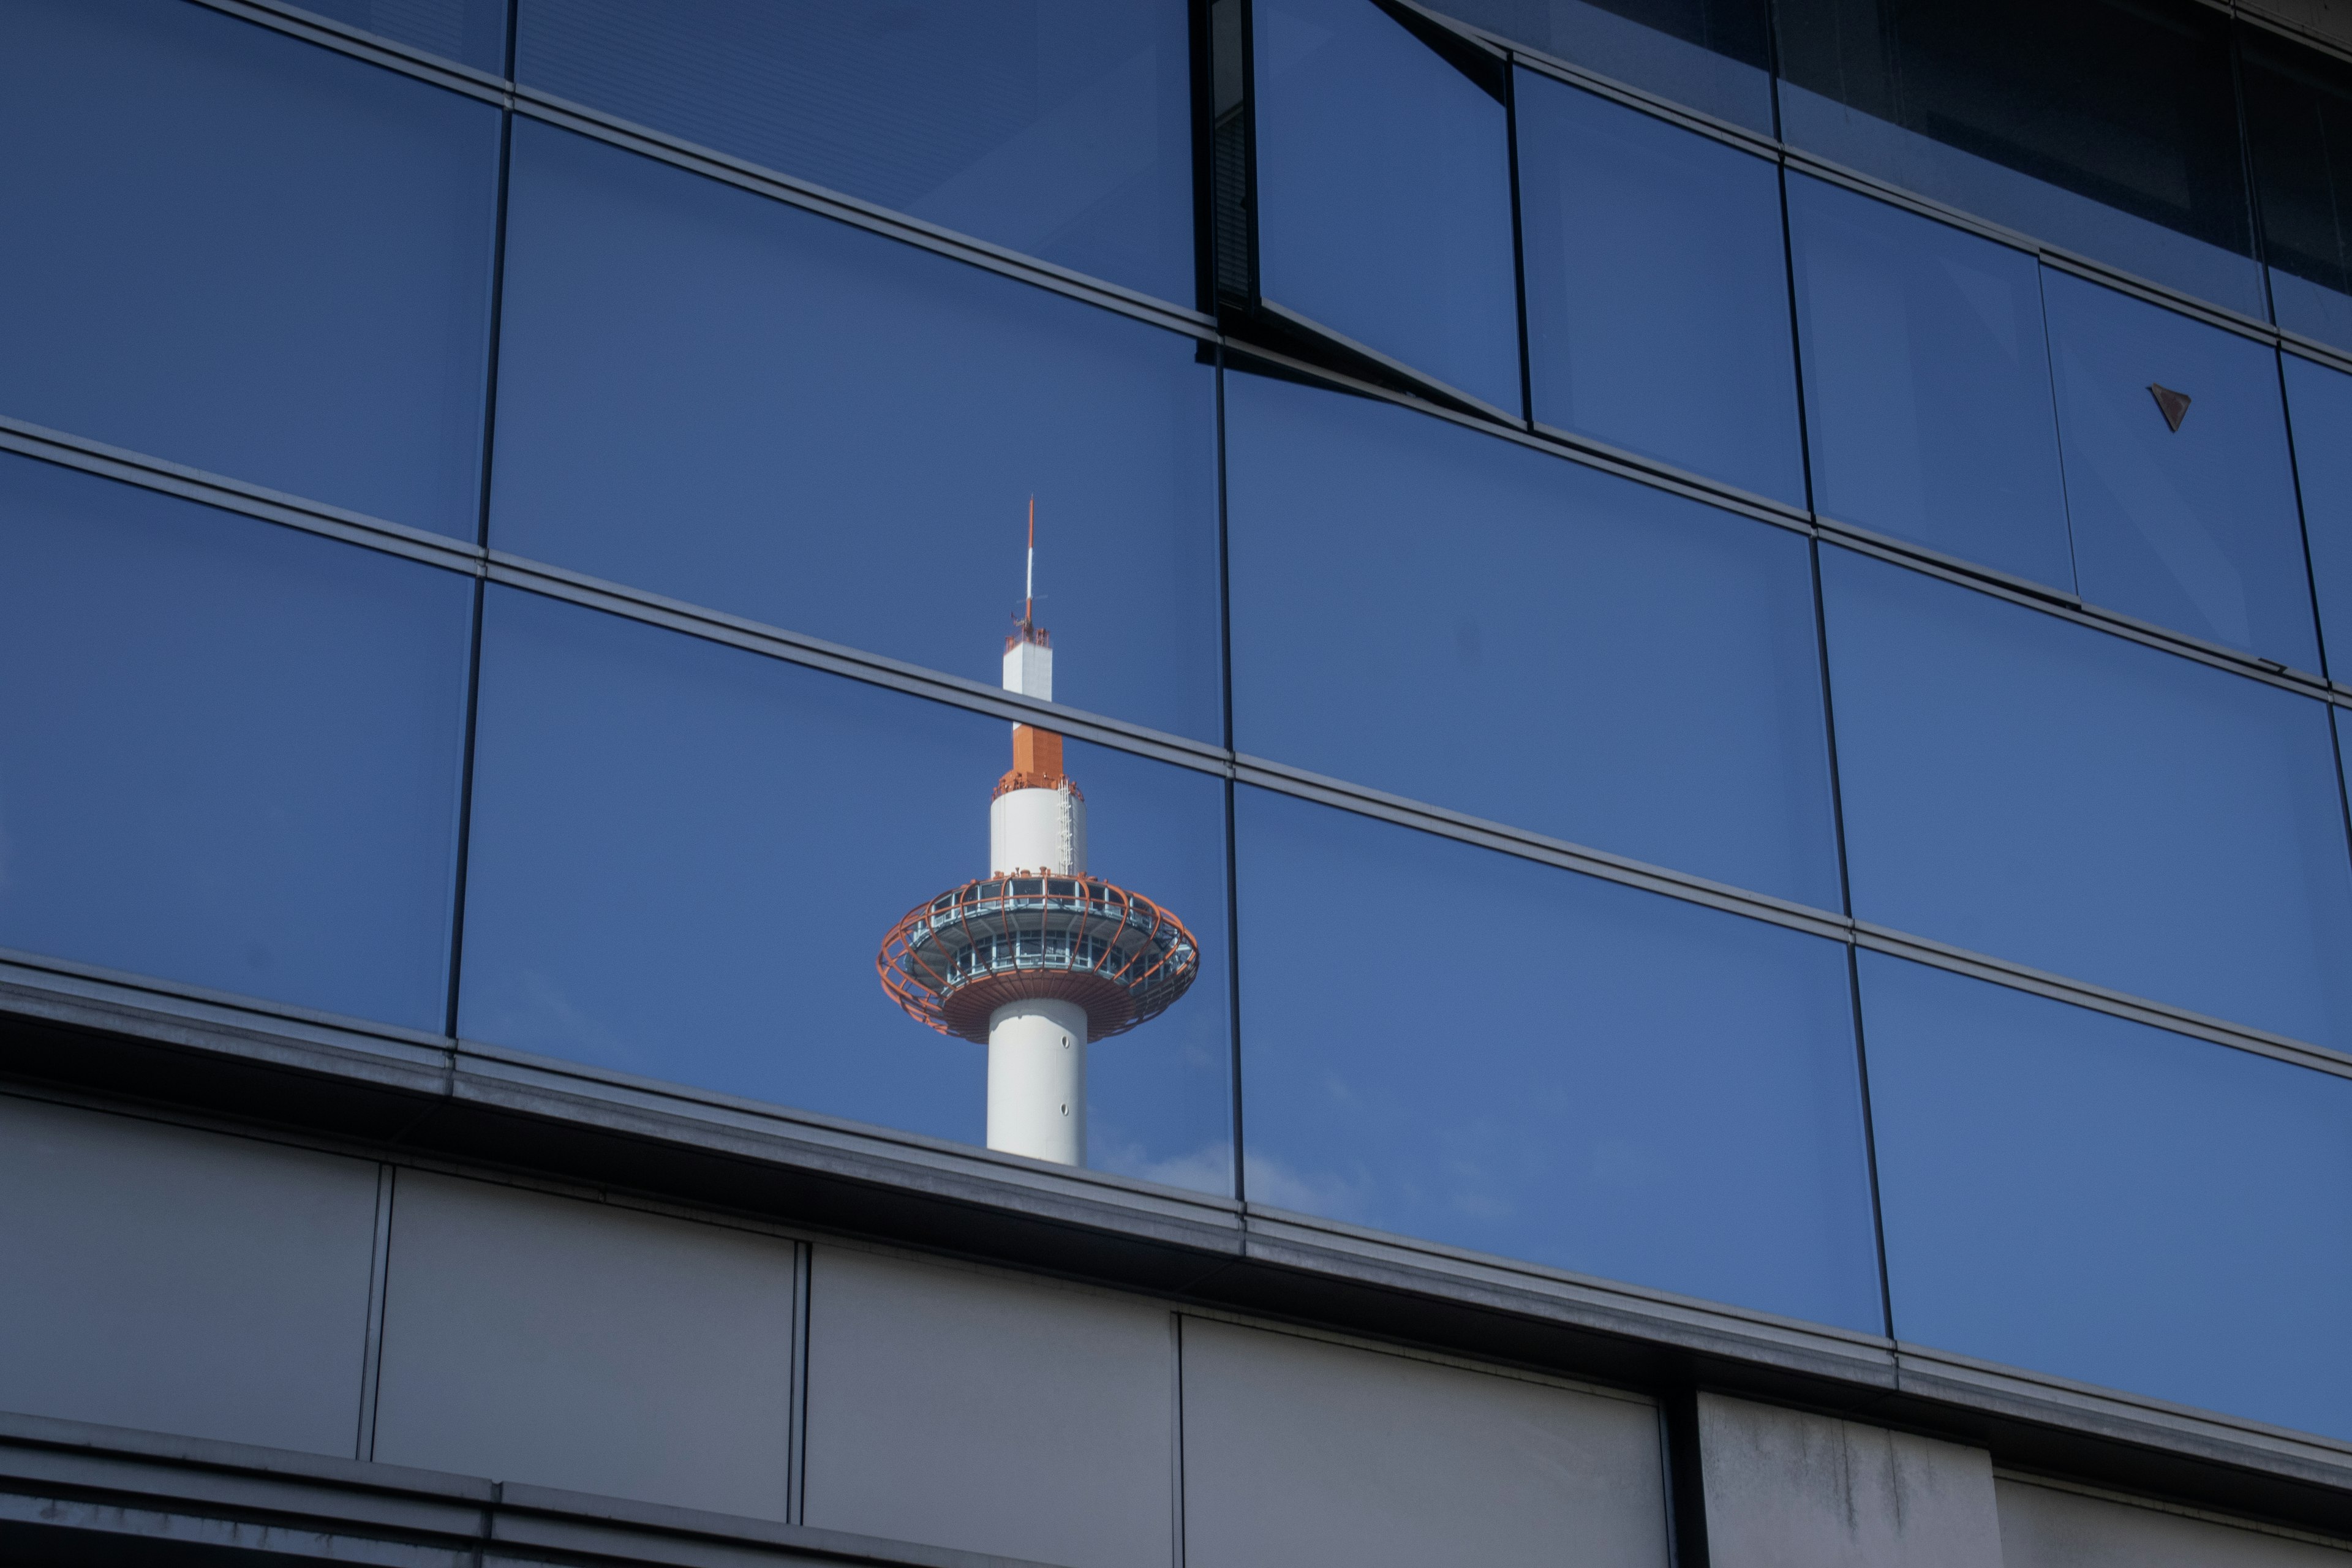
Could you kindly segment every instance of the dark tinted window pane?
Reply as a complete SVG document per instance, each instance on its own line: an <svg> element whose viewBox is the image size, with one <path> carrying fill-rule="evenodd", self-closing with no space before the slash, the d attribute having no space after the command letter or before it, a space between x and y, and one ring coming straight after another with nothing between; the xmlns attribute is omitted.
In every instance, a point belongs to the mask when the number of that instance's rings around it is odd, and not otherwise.
<svg viewBox="0 0 2352 1568"><path fill-rule="evenodd" d="M1802 536L1401 409L1277 381L1235 374L1228 382L1235 745L1242 751L1702 876L1832 909L1840 901L1808 550Z"/></svg>
<svg viewBox="0 0 2352 1568"><path fill-rule="evenodd" d="M1769 162L1524 69L1517 74L1517 110L1534 417L1800 507L1805 504L1778 172Z"/></svg>
<svg viewBox="0 0 2352 1568"><path fill-rule="evenodd" d="M438 1033L443 1026L472 590L466 577L13 456L0 458L0 666L9 670L8 721L0 727L0 814L5 814L5 877L0 879L0 945Z"/></svg>
<svg viewBox="0 0 2352 1568"><path fill-rule="evenodd" d="M2341 684L2352 685L2352 377L2290 354L2284 362L2304 521L2322 632L2331 674Z"/></svg>
<svg viewBox="0 0 2352 1568"><path fill-rule="evenodd" d="M1189 35L1185 0L896 0L888 5L783 0L519 0L516 72L520 81L706 146L1018 251L1189 305L1194 300Z"/></svg>
<svg viewBox="0 0 2352 1568"><path fill-rule="evenodd" d="M472 538L478 510L499 117L492 108L179 0L29 0L0 11L0 209L14 240L0 248L0 287L8 347L0 356L0 413L403 523Z"/></svg>
<svg viewBox="0 0 2352 1568"><path fill-rule="evenodd" d="M2084 600L2303 669L2319 669L2274 348L2067 275L2050 270L2044 281L2077 578ZM2175 430L2161 398L2168 391L2190 399Z"/></svg>
<svg viewBox="0 0 2352 1568"><path fill-rule="evenodd" d="M2338 1437L2352 1436L2352 1342L2341 1331L2352 1303L2352 1233L2340 1221L2343 1193L2352 1189L2352 1082L2277 1061L1867 952L1862 953L1863 1005L1895 1331L1902 1340Z"/></svg>
<svg viewBox="0 0 2352 1568"><path fill-rule="evenodd" d="M1769 20L1764 0L1438 0L1432 8L1610 77L1769 134L1774 130L1769 70Z"/></svg>
<svg viewBox="0 0 2352 1568"><path fill-rule="evenodd" d="M1778 0L1782 134L1794 144L2041 238L2253 315L2264 314L2260 268L2252 260L2224 12L2177 0Z"/></svg>
<svg viewBox="0 0 2352 1568"><path fill-rule="evenodd" d="M968 1142L983 1141L987 1047L936 1034L905 1016L877 984L874 957L887 931L912 907L988 871L990 793L1010 760L1003 722L519 592L493 587L487 608L468 862L462 1033L567 1060ZM1154 1022L1089 1047L1090 1164L1219 1192L1230 1185L1223 789L1217 779L1072 742L1066 766L1087 799L1089 868L1172 910L1199 938L1204 969L1190 993ZM964 617L983 649L996 644L984 610Z"/></svg>
<svg viewBox="0 0 2352 1568"><path fill-rule="evenodd" d="M2263 683L1833 547L1822 552L1845 835L1853 909L1857 918L2324 1045L2352 1046L2352 880L2324 705Z"/></svg>
<svg viewBox="0 0 2352 1568"><path fill-rule="evenodd" d="M975 622L1019 608L1024 509L1034 493L1038 510L1040 616L1072 657L1055 695L1066 702L1213 741L1221 731L1213 374L1192 341L526 121L515 128L492 536L498 547L996 685L999 656Z"/></svg>
<svg viewBox="0 0 2352 1568"><path fill-rule="evenodd" d="M2063 589L2074 586L2036 262L2030 255L1824 183L1796 174L1789 180L1789 209L1815 503L1823 515Z"/></svg>
<svg viewBox="0 0 2352 1568"><path fill-rule="evenodd" d="M1261 291L1265 300L1514 416L1521 409L1507 118L1503 103L1367 0L1256 0L1255 14L1256 177Z"/></svg>
<svg viewBox="0 0 2352 1568"><path fill-rule="evenodd" d="M2244 102L2275 316L2281 327L2352 349L2352 65L2296 46L2259 28L2244 27Z"/></svg>
<svg viewBox="0 0 2352 1568"><path fill-rule="evenodd" d="M1257 1203L1874 1333L1881 1321L1844 951L1829 942L1246 787L1236 806L1248 1198Z"/></svg>
<svg viewBox="0 0 2352 1568"><path fill-rule="evenodd" d="M459 62L492 75L504 75L508 11L507 0L305 0L304 10Z"/></svg>

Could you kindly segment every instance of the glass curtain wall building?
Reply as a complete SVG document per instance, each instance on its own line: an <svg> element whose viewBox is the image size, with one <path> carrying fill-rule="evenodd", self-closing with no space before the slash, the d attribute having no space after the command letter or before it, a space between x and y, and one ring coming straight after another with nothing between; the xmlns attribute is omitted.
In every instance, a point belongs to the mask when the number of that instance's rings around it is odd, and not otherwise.
<svg viewBox="0 0 2352 1568"><path fill-rule="evenodd" d="M1574 1291L1785 1355L1791 1403L1850 1410L1878 1395L1836 1355L1935 1369L1887 1420L1953 1439L1972 1388L2034 1388L2037 1431L2158 1413L2184 1477L2283 1466L2265 1517L2351 1521L2352 1073L2352 47L2191 0L1961 5L1944 0L1002 0L979 4L0 0L0 1003L28 1040L68 1004L161 1009L157 1050L229 1026L337 1051L353 1106L480 1081L978 1170L964 1203L1012 1212L1044 1183L1444 1277L1395 1289ZM998 1048L922 1028L877 985L876 942L921 898L1014 867L1106 878L1182 915L1199 973L1166 1014L1083 1052L1081 1169L987 1155ZM1039 775L1083 790L1075 868L990 863L988 800ZM195 1068L74 1068L47 1045L7 1070L95 1094L221 1108ZM0 1410L175 1431L171 1417L88 1414L70 1343L45 1371L0 1372ZM1686 1453L1626 1561L1707 1560L1685 1503ZM367 1384L357 1457L464 1470L447 1450L399 1448L392 1396ZM1050 630L1059 684L1020 686L1003 660L1033 620ZM329 1437L258 1424L223 1437L354 1458L339 1406ZM401 1282L378 1246L369 1356L388 1356ZM1071 1276L1115 1266L1033 1237L1006 1257ZM1074 1563L1087 1543L913 1538ZM1675 1379L1629 1350L1601 1380L1649 1397ZM347 1110L337 1136L405 1138L406 1114ZM27 1135L25 1190L79 1178ZM849 1529L793 1490L776 1520ZM716 1481L665 1499L752 1513Z"/></svg>

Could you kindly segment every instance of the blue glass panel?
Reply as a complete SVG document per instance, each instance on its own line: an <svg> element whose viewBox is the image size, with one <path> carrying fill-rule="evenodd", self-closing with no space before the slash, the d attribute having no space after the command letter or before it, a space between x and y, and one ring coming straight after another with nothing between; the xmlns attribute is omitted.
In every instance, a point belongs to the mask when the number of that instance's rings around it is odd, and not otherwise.
<svg viewBox="0 0 2352 1568"><path fill-rule="evenodd" d="M2352 350L2352 64L2262 27L2243 26L2237 30L2242 47L2242 100L2275 319L2282 327Z"/></svg>
<svg viewBox="0 0 2352 1568"><path fill-rule="evenodd" d="M498 547L996 685L999 658L972 619L1020 607L1024 508L1037 498L1040 618L1071 655L1055 693L1063 701L1212 741L1222 738L1214 376L1194 342L536 123L515 126L491 538Z"/></svg>
<svg viewBox="0 0 2352 1568"><path fill-rule="evenodd" d="M1517 71L1516 96L1534 417L1801 508L1805 500L1778 171L1767 161L1527 70Z"/></svg>
<svg viewBox="0 0 2352 1568"><path fill-rule="evenodd" d="M2352 878L2324 705L2264 683L1843 550L1824 547L1822 562L1851 896L1857 918L2289 1036L2352 1049Z"/></svg>
<svg viewBox="0 0 2352 1568"><path fill-rule="evenodd" d="M1823 515L2069 591L2074 585L2036 261L2030 255L1812 178L1790 176L1788 199L1815 503Z"/></svg>
<svg viewBox="0 0 2352 1568"><path fill-rule="evenodd" d="M1577 0L1438 0L1430 7L1597 72L1769 135L1774 133L1769 49L1769 6L1760 0L1606 0L1606 5Z"/></svg>
<svg viewBox="0 0 2352 1568"><path fill-rule="evenodd" d="M936 1034L906 1016L877 984L874 957L887 931L909 909L987 870L990 792L1010 760L1007 725L968 712L519 592L492 587L486 609L467 879L461 1033L551 1057L967 1142L984 1138L986 1047ZM1223 785L1213 777L1072 742L1066 765L1087 797L1090 868L1171 909L1201 940L1204 967L1192 992L1161 1018L1089 1048L1090 1163L1157 1180L1223 1192L1231 1183Z"/></svg>
<svg viewBox="0 0 2352 1568"><path fill-rule="evenodd" d="M1234 733L1239 750L1617 853L1832 909L1840 899L1808 546L1802 536L1382 403L1236 374L1227 379Z"/></svg>
<svg viewBox="0 0 2352 1568"><path fill-rule="evenodd" d="M2045 285L2077 578L2084 600L2305 670L2319 669L2275 349L2067 274L2048 271ZM2191 399L2176 432L2159 402L2158 387Z"/></svg>
<svg viewBox="0 0 2352 1568"><path fill-rule="evenodd" d="M464 64L491 75L504 76L508 16L508 0L304 0L304 10Z"/></svg>
<svg viewBox="0 0 2352 1568"><path fill-rule="evenodd" d="M0 667L9 670L6 723L0 725L0 945L425 1030L443 1029L472 597L466 577L22 458L0 455Z"/></svg>
<svg viewBox="0 0 2352 1568"><path fill-rule="evenodd" d="M1235 795L1247 1197L1253 1202L1859 1331L1880 1331L1881 1310L1844 949L1831 942L1246 787Z"/></svg>
<svg viewBox="0 0 2352 1568"><path fill-rule="evenodd" d="M477 527L499 126L495 109L181 0L25 0L0 14L0 211L15 240L0 248L0 306L8 348L0 357L0 414L416 527L472 538Z"/></svg>
<svg viewBox="0 0 2352 1568"><path fill-rule="evenodd" d="M2320 626L2330 673L2339 684L2352 685L2352 376L2288 353L2283 363L2305 531Z"/></svg>
<svg viewBox="0 0 2352 1568"><path fill-rule="evenodd" d="M2268 269L2274 315L2280 326L2344 350L2352 351L2352 298L2321 284L2310 282L2273 267Z"/></svg>
<svg viewBox="0 0 2352 1568"><path fill-rule="evenodd" d="M1868 952L1860 954L1864 1015L1895 1333L1907 1341L2341 1438L2352 1437L2352 1342L2341 1331L2352 1305L2352 1231L2341 1223L2342 1194L2352 1188L2352 1081Z"/></svg>
<svg viewBox="0 0 2352 1568"><path fill-rule="evenodd" d="M519 0L517 79L533 87L960 232L1190 306L1196 298L1189 33L1185 0L897 0L886 6L816 0Z"/></svg>
<svg viewBox="0 0 2352 1568"><path fill-rule="evenodd" d="M1514 416L1522 411L1507 115L1503 104L1367 0L1260 0L1254 5L1257 224L1260 292L1266 300Z"/></svg>

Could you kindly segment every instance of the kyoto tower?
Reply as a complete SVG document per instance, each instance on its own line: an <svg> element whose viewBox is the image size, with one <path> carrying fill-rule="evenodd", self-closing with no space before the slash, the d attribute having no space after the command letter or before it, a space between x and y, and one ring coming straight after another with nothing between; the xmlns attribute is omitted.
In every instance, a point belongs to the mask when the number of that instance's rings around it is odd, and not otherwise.
<svg viewBox="0 0 2352 1568"><path fill-rule="evenodd" d="M910 910L886 935L876 962L883 987L909 1015L939 1031L988 1045L987 1147L1062 1164L1084 1164L1086 1065L1088 1044L1126 1031L1164 1011L1187 991L1199 968L1198 946L1181 921L1151 900L1087 873L1087 800L1063 771L1063 736L1015 721L1011 768L996 784L990 809L990 872ZM1023 610L1003 647L1003 689L1051 701L1054 656L1047 632L1034 620L1034 498L1030 502L1026 585Z"/></svg>

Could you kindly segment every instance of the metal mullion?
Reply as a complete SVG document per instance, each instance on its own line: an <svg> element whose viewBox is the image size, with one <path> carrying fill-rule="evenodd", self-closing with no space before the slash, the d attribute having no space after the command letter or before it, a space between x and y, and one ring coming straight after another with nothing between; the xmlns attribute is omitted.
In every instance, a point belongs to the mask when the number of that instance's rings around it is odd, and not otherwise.
<svg viewBox="0 0 2352 1568"><path fill-rule="evenodd" d="M508 107L510 84L502 79L455 61L274 0L194 0L204 7L499 107Z"/></svg>

